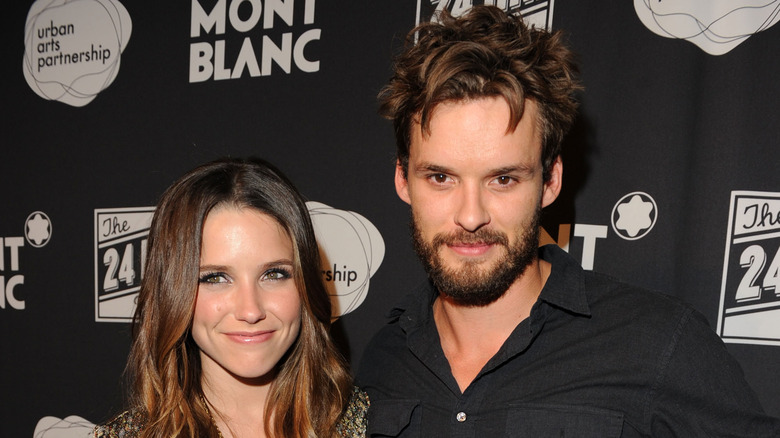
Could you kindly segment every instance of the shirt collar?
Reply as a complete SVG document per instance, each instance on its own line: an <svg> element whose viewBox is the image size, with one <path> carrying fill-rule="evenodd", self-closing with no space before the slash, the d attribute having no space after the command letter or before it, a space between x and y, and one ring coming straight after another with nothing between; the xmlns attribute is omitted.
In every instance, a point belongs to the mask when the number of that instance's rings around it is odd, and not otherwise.
<svg viewBox="0 0 780 438"><path fill-rule="evenodd" d="M392 320L398 320L401 327L408 333L415 327L424 324L427 320L432 318L431 310L433 301L436 299L437 293L431 281L426 280L407 295L395 306L388 313L388 317Z"/></svg>
<svg viewBox="0 0 780 438"><path fill-rule="evenodd" d="M579 315L587 316L591 315L584 288L584 269L568 253L556 245L551 244L540 247L540 258L551 264L551 272L540 294L539 300Z"/></svg>

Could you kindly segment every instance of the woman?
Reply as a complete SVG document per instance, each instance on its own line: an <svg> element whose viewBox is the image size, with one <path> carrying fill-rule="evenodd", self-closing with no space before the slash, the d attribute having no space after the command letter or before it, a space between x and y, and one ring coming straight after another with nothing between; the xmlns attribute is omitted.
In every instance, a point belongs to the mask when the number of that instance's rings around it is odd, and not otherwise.
<svg viewBox="0 0 780 438"><path fill-rule="evenodd" d="M148 253L133 328L133 339L127 370L131 388L130 409L104 426L95 428L95 437L303 437L364 436L367 396L353 387L346 364L336 350L328 332L331 315L330 302L321 279L318 248L306 206L297 190L280 172L262 160L223 159L198 167L180 178L164 193L154 214L148 240Z"/></svg>

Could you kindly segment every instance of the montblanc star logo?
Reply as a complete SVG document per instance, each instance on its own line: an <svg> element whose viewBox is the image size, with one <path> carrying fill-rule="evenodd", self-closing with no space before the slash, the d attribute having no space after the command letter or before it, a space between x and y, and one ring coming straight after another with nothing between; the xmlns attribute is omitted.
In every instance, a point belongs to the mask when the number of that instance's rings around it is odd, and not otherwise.
<svg viewBox="0 0 780 438"><path fill-rule="evenodd" d="M612 218L612 223L614 231L621 237L627 240L635 240L644 237L653 227L657 219L657 207L652 197L646 193L640 192L635 192L626 195L618 201L613 209Z"/></svg>
<svg viewBox="0 0 780 438"><path fill-rule="evenodd" d="M28 216L25 227L25 236L29 244L38 248L46 245L51 238L52 230L51 221L45 213L37 211Z"/></svg>

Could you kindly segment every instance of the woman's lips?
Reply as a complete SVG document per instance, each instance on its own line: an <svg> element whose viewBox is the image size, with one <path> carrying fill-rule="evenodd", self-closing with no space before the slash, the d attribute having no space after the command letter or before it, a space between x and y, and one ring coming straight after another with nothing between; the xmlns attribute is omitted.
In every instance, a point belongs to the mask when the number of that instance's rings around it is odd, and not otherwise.
<svg viewBox="0 0 780 438"><path fill-rule="evenodd" d="M261 343L266 341L271 338L274 332L273 330L265 330L261 331L253 331L249 332L245 331L235 332L230 332L224 334L233 341L242 344L248 344Z"/></svg>

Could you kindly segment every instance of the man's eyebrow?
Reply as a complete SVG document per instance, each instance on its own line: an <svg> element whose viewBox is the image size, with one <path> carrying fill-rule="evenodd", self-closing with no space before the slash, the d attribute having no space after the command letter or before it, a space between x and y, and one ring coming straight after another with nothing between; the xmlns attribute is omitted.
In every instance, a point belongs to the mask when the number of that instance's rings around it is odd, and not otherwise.
<svg viewBox="0 0 780 438"><path fill-rule="evenodd" d="M535 172L535 167L522 164L517 164L519 165L501 167L495 169L490 172L491 175L498 175L518 173L521 174L530 175Z"/></svg>
<svg viewBox="0 0 780 438"><path fill-rule="evenodd" d="M452 172L452 170L444 166L438 165L431 163L427 163L423 162L416 166L415 169L416 172L426 172L441 173L448 174Z"/></svg>
<svg viewBox="0 0 780 438"><path fill-rule="evenodd" d="M534 166L523 164L518 164L514 165L504 166L489 170L487 174L495 176L510 174L533 175L536 171ZM452 174L454 171L446 166L423 162L414 167L414 172L426 172L448 174Z"/></svg>

